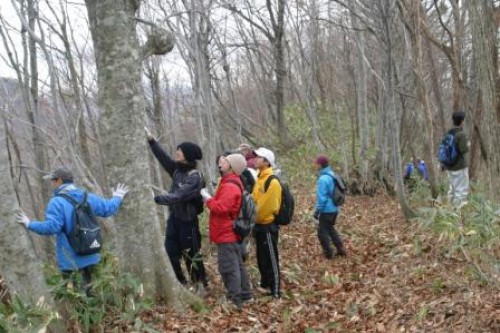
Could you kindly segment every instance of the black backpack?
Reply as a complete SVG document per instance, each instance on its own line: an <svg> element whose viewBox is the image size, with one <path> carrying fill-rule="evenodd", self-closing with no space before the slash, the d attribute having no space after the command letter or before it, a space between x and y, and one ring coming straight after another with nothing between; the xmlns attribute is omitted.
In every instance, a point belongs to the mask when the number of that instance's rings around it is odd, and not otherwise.
<svg viewBox="0 0 500 333"><path fill-rule="evenodd" d="M332 178L334 183L335 189L331 195L333 202L337 207L343 205L345 202L346 191L346 187L345 183L340 176L336 174L334 175L328 173L326 174Z"/></svg>
<svg viewBox="0 0 500 333"><path fill-rule="evenodd" d="M237 185L240 190L241 190L242 196L241 206L237 218L233 222L233 231L243 239L244 238L250 235L256 222L257 212L256 205L251 194L238 183L232 180L227 181Z"/></svg>
<svg viewBox="0 0 500 333"><path fill-rule="evenodd" d="M72 232L66 233L69 243L75 252L80 255L88 255L96 253L100 251L102 247L102 243L101 228L99 224L96 220L91 208L88 204L87 199L87 192L85 192L83 200L79 203L73 198L67 194L61 193L57 195L63 197L74 206L74 210L72 219L73 225Z"/></svg>
<svg viewBox="0 0 500 333"><path fill-rule="evenodd" d="M293 196L288 186L283 182L275 175L270 175L266 181L264 185L264 190L267 191L273 178L276 179L280 184L282 190L281 205L278 213L275 217L275 222L279 225L287 225L291 222L293 215L294 211L295 201Z"/></svg>
<svg viewBox="0 0 500 333"><path fill-rule="evenodd" d="M196 210L196 215L203 213L204 209L204 204L203 199L201 195L197 195L196 197L189 201L189 203L195 206ZM201 179L199 189L197 190L200 190L205 187L206 183L205 182L204 177L202 172L196 169L191 169L186 175L183 179L182 182L184 182L186 178L195 173L198 173ZM175 170L172 179L174 179L175 175L178 171L179 170Z"/></svg>
<svg viewBox="0 0 500 333"><path fill-rule="evenodd" d="M244 187L247 192L252 193L254 185L255 185L255 179L251 172L247 167L242 173L240 176L240 178L242 181Z"/></svg>

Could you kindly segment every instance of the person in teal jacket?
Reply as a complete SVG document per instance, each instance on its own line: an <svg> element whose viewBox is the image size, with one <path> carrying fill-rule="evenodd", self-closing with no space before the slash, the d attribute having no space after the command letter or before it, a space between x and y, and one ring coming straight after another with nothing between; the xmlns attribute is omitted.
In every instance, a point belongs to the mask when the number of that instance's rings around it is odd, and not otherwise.
<svg viewBox="0 0 500 333"><path fill-rule="evenodd" d="M66 278L73 272L78 272L82 274L83 281L87 295L90 290L91 276L93 267L100 262L100 254L80 255L76 254L69 243L67 236L71 231L74 223L73 218L74 208L73 204L59 194L67 194L78 202L81 202L84 197L84 191L73 184L73 174L68 168L59 168L43 178L50 179L52 187L54 191L54 196L50 199L45 212L45 221L30 220L23 211L18 216L17 222L24 225L27 229L37 234L47 236L56 235L56 256L59 269ZM119 183L113 193L112 198L106 199L92 193L88 193L87 197L87 201L95 216L108 217L117 214L124 197L128 191L128 187Z"/></svg>
<svg viewBox="0 0 500 333"><path fill-rule="evenodd" d="M332 241L337 250L335 255L341 256L345 256L346 254L345 248L339 235L335 228L335 225L339 210L333 201L333 194L335 190L334 173L332 169L330 168L328 158L323 155L319 155L315 161L315 165L318 171L317 190L317 198L314 218L319 221L317 235L319 241L322 247L325 258L332 259L334 255L331 245Z"/></svg>

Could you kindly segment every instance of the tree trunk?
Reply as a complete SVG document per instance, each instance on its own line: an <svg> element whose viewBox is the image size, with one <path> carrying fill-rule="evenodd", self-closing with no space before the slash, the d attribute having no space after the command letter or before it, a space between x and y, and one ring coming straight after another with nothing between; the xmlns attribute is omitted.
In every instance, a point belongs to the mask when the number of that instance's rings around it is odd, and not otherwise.
<svg viewBox="0 0 500 333"><path fill-rule="evenodd" d="M141 79L141 64L142 58L135 27L135 13L141 1L86 0L91 33L94 44L98 78L98 101L103 113L99 122L103 141L103 149L106 157L105 166L108 177L113 183L122 182L130 185L131 191L125 201L121 212L115 219L119 235L118 244L120 269L142 280L146 297L163 299L177 309L181 309L183 304L192 302L194 298L178 283L164 249L158 220L148 184L151 178L147 155L149 152L143 132L145 118Z"/></svg>
<svg viewBox="0 0 500 333"><path fill-rule="evenodd" d="M470 5L470 12L472 32L472 40L475 63L477 70L478 90L478 96L479 100L477 104L478 108L474 116L484 116L485 121L477 134L482 136L486 142L486 149L487 167L488 171L486 183L488 186L490 197L497 198L500 196L499 186L500 170L500 132L499 120L496 113L500 103L500 99L498 95L499 84L498 61L497 28L494 23L492 15L493 11L493 4L487 0L481 0ZM476 131L476 123L472 120L474 131Z"/></svg>
<svg viewBox="0 0 500 333"><path fill-rule="evenodd" d="M386 52L386 70L384 98L384 108L388 110L388 129L390 140L390 145L392 149L392 164L396 191L399 203L406 219L414 218L415 214L407 203L404 191L400 145L399 130L399 126L395 103L393 78L394 60L393 40L396 28L394 26L395 0L379 0L380 11L383 27Z"/></svg>
<svg viewBox="0 0 500 333"><path fill-rule="evenodd" d="M355 41L357 51L355 57L355 73L356 95L356 111L358 127L359 143L359 158L361 178L362 183L360 188L363 190L367 183L368 179L368 146L369 130L367 96L368 91L367 86L367 67L365 59L365 36L363 31L359 27L356 16L351 11L351 18L354 29Z"/></svg>
<svg viewBox="0 0 500 333"><path fill-rule="evenodd" d="M2 251L0 251L0 269L1 275L5 277L10 293L19 295L23 302L37 301L43 297L48 304L52 303L41 267L41 263L35 255L32 242L31 242L26 229L15 221L19 206L16 197L10 171L10 164L7 149L7 133L4 127L4 120L0 119L0 163L0 217L3 225L0 231L0 244L2 244Z"/></svg>
<svg viewBox="0 0 500 333"><path fill-rule="evenodd" d="M437 198L438 194L438 190L434 154L434 127L433 116L430 108L427 90L423 77L423 66L422 62L423 58L421 29L420 24L421 5L413 0L412 13L413 20L412 42L414 51L412 59L414 71L418 92L419 99L424 115L425 122L424 125L425 136L423 136L424 158L426 162L429 175L429 180L432 198Z"/></svg>

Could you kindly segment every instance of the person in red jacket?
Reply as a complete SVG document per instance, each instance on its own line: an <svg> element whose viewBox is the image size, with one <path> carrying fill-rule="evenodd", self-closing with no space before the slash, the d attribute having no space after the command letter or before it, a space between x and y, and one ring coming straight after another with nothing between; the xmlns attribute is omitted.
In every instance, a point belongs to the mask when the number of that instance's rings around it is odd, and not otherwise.
<svg viewBox="0 0 500 333"><path fill-rule="evenodd" d="M228 298L240 309L243 303L252 300L249 277L245 266L242 260L241 248L239 244L240 238L233 230L233 221L238 217L242 202L242 193L243 185L239 175L245 170L247 164L245 158L240 154L230 154L229 156L220 156L218 164L222 177L214 197L211 197L206 188L201 190L201 194L204 200L206 207L210 210L209 225L209 235L212 242L217 244L218 258L218 266L223 282L228 294Z"/></svg>

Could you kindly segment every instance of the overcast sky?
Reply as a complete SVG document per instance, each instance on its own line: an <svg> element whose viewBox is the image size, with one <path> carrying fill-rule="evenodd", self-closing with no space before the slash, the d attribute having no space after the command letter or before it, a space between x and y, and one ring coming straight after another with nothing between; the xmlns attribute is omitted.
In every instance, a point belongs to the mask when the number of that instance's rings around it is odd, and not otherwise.
<svg viewBox="0 0 500 333"><path fill-rule="evenodd" d="M70 23L74 30L75 37L80 53L85 46L87 51L90 52L91 42L90 33L87 24L87 14L85 5L83 0L71 0L66 8L71 19ZM12 3L13 0L0 0L0 16L6 22L7 28L5 31L11 40L9 43L9 47L16 50L18 54L19 62L22 62L22 47L20 34L19 32L21 24ZM169 62L167 67L169 80L176 82L181 81L185 83L190 81L186 66L177 49L174 47L174 51L163 57L165 61ZM0 77L9 77L16 78L15 72L11 67L3 40L0 40ZM46 0L47 1L40 1L40 17L54 22L54 17L48 8L46 4L49 1L51 5L55 7L57 13L59 6L59 0ZM48 77L46 61L41 51L38 52L39 77L42 82ZM47 44L62 49L62 44L56 34L46 31L45 38ZM62 15L58 12L58 16Z"/></svg>

